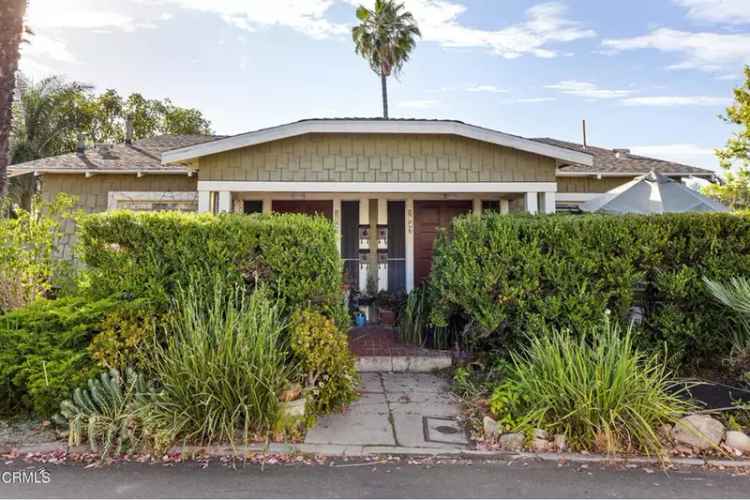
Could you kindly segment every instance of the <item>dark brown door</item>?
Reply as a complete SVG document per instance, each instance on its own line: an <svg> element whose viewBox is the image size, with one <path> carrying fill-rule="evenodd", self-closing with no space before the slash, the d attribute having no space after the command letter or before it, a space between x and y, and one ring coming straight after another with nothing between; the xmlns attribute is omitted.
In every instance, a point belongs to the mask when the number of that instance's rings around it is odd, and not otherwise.
<svg viewBox="0 0 750 500"><path fill-rule="evenodd" d="M333 202L330 200L272 200L272 211L276 213L295 213L307 215L321 215L332 220L333 210Z"/></svg>
<svg viewBox="0 0 750 500"><path fill-rule="evenodd" d="M439 228L447 227L455 216L472 212L472 200L462 200L460 201L415 201L415 230L414 241L415 263L415 284L420 285L429 275L431 270L433 253L433 245Z"/></svg>

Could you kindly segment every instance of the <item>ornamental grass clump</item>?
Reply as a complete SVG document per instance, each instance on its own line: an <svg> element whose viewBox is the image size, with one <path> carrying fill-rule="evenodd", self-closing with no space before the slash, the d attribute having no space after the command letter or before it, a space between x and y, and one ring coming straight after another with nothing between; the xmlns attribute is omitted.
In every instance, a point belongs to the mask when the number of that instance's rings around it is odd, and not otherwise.
<svg viewBox="0 0 750 500"><path fill-rule="evenodd" d="M662 454L663 447L657 431L661 424L673 423L691 408L690 404L679 398L669 372L660 356L645 354L634 348L631 328L623 333L618 326L606 321L588 334L577 337L566 331L555 331L531 338L528 345L517 354L512 354L512 362L507 379L495 389L490 401L491 410L501 422L512 428L541 428L555 434L564 434L574 448L612 453L641 451L650 454Z"/></svg>
<svg viewBox="0 0 750 500"><path fill-rule="evenodd" d="M277 419L279 402L278 395L288 382L293 370L288 363L288 356L283 336L285 326L278 307L266 289L260 288L247 296L240 288L227 286L217 278L210 291L201 293L206 287L192 285L178 291L173 312L169 317L166 328L167 337L163 345L155 343L150 364L161 385L160 395L145 408L145 421L157 442L169 443L175 440L205 444L225 442L235 445L240 439L244 442L269 431Z"/></svg>

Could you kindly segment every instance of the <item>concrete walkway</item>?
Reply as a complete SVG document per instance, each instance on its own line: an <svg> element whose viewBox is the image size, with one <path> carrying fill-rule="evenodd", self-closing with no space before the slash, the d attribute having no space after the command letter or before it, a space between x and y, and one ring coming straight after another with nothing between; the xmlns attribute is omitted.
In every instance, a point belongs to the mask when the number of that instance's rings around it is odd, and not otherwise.
<svg viewBox="0 0 750 500"><path fill-rule="evenodd" d="M362 373L361 397L342 413L321 417L316 426L308 431L304 445L361 448L386 452L390 449L395 452L409 449L417 452L421 449L427 452L439 449L468 449L469 442L465 431L456 420L460 413L460 403L448 390L447 382L438 376L422 373Z"/></svg>

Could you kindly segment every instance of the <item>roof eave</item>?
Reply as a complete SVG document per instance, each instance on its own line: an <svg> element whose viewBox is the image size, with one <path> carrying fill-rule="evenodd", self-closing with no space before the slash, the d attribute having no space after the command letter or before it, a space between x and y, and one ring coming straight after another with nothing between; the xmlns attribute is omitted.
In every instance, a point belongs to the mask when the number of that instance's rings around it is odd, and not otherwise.
<svg viewBox="0 0 750 500"><path fill-rule="evenodd" d="M557 170L556 176L561 177L626 177L641 176L647 174L647 172L599 172L595 171L579 172L566 172ZM686 176L699 177L714 177L717 175L712 172L658 172L662 175L670 177L682 177Z"/></svg>
<svg viewBox="0 0 750 500"><path fill-rule="evenodd" d="M440 134L455 135L495 144L568 162L589 166L593 166L593 155L579 152L484 128L453 121L428 121L348 120L316 120L298 122L241 134L210 142L162 152L162 164L168 164L187 161L204 156L311 133L390 134Z"/></svg>
<svg viewBox="0 0 750 500"><path fill-rule="evenodd" d="M31 173L38 174L138 174L142 175L165 174L180 174L184 175L194 173L193 169L182 167L175 167L159 169L148 168L140 169L105 169L57 168L16 168L8 167L9 177L23 175Z"/></svg>

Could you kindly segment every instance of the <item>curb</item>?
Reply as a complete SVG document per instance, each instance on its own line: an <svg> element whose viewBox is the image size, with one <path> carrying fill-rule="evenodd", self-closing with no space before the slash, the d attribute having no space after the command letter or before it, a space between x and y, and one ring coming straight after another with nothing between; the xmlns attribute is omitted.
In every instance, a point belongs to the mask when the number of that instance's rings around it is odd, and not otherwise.
<svg viewBox="0 0 750 500"><path fill-rule="evenodd" d="M636 456L631 457L602 455L598 454L510 452L442 447L430 448L406 447L374 445L313 444L297 443L269 443L268 445L256 444L237 446L177 446L170 449L167 454L179 453L189 457L195 455L213 457L241 456L259 453L286 455L315 455L334 458L373 457L385 455L411 457L454 457L470 459L499 460L508 461L531 460L593 464L669 465L723 467L750 469L750 459L737 460L704 458L671 458L663 462L654 457ZM42 454L56 452L71 452L82 451L84 447L73 449L61 442L51 442L13 449L16 454Z"/></svg>

